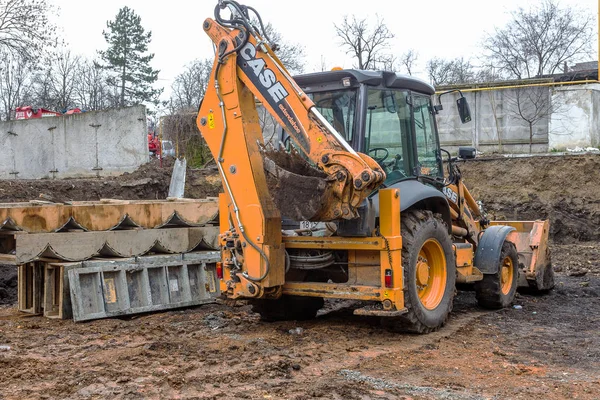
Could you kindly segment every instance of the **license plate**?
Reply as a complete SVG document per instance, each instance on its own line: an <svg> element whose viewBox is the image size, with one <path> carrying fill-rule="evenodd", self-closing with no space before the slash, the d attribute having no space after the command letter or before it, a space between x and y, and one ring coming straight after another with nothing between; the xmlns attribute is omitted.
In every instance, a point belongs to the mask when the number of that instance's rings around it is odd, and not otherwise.
<svg viewBox="0 0 600 400"><path fill-rule="evenodd" d="M316 228L319 222L304 221L300 221L300 229L307 230L311 230Z"/></svg>

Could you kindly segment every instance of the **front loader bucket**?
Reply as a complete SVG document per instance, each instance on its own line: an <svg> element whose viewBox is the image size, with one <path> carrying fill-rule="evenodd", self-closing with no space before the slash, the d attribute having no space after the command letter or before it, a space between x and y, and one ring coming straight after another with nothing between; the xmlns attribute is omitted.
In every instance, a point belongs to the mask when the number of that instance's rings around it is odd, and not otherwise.
<svg viewBox="0 0 600 400"><path fill-rule="evenodd" d="M281 151L270 151L263 154L264 168L266 173L267 183L271 196L277 207L281 212L282 216L298 221L306 220L313 221L319 221L320 214L326 209L333 196L333 188L326 178L325 174L309 165L298 153L289 153Z"/></svg>
<svg viewBox="0 0 600 400"><path fill-rule="evenodd" d="M542 292L550 290L554 287L554 275L551 262L548 244L549 230L549 220L537 220L535 221L492 221L490 225L504 225L514 227L516 230L508 234L507 239L515 244L518 252L519 264L520 270L518 286L528 288L535 292Z"/></svg>

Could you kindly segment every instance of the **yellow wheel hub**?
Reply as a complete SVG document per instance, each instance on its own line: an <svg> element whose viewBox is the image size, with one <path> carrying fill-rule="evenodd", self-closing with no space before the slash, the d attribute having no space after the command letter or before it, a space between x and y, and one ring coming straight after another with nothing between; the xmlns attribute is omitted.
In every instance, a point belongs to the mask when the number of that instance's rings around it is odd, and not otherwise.
<svg viewBox="0 0 600 400"><path fill-rule="evenodd" d="M419 260L417 263L417 282L419 286L426 286L428 282L429 278L429 267L427 263L427 260L419 256Z"/></svg>
<svg viewBox="0 0 600 400"><path fill-rule="evenodd" d="M441 303L446 289L447 275L445 254L441 245L437 240L432 238L427 240L420 249L416 267L416 280L418 295L422 304L426 309L433 310Z"/></svg>
<svg viewBox="0 0 600 400"><path fill-rule="evenodd" d="M511 289L514 276L514 267L512 258L507 256L503 260L501 266L501 290L503 294L507 295Z"/></svg>

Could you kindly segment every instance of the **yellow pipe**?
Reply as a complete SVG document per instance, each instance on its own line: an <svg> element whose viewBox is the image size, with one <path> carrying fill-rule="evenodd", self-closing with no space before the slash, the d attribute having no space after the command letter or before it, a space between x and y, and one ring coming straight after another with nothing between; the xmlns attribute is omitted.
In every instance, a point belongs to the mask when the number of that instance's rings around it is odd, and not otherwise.
<svg viewBox="0 0 600 400"><path fill-rule="evenodd" d="M486 87L482 88L478 88L458 89L462 92L469 92L488 91L495 90L510 89L532 87L555 86L568 85L579 84L600 83L600 80L581 80L579 81L557 82L551 82L536 84L518 85L500 86ZM436 94L440 94L446 90L442 91L436 91Z"/></svg>

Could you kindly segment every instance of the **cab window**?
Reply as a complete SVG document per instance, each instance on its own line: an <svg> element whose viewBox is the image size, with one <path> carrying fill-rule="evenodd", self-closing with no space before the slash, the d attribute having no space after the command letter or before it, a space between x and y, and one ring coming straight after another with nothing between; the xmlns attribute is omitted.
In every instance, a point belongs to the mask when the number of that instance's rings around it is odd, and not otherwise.
<svg viewBox="0 0 600 400"><path fill-rule="evenodd" d="M417 170L419 175L438 176L442 173L438 151L438 138L435 131L434 115L429 96L417 95L413 95L413 109L417 155Z"/></svg>
<svg viewBox="0 0 600 400"><path fill-rule="evenodd" d="M347 142L351 142L354 135L354 124L356 105L357 94L356 89L349 89L347 90L339 90L324 92L309 93L309 96L315 104L316 108L323 116Z"/></svg>
<svg viewBox="0 0 600 400"><path fill-rule="evenodd" d="M409 162L406 152L409 147L406 141L410 131L410 110L406 100L408 95L407 91L379 90L369 89L366 120L365 141L364 145L365 153L372 157L384 170L387 176L385 183L388 185L398 181L410 175Z"/></svg>

